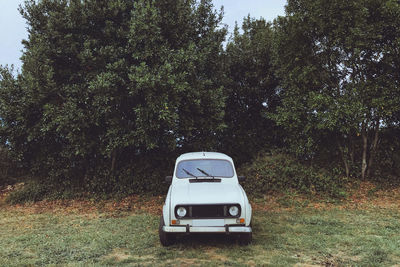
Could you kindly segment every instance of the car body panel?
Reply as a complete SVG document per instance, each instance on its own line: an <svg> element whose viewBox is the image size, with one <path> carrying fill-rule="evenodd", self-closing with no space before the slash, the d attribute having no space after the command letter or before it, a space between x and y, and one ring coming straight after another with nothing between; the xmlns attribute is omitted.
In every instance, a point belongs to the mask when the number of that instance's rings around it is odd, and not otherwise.
<svg viewBox="0 0 400 267"><path fill-rule="evenodd" d="M226 228L227 227L190 227L188 232L186 227L184 226L164 226L163 229L165 232L174 233L226 233L251 233L252 231L251 227L241 226L228 226L228 232Z"/></svg>
<svg viewBox="0 0 400 267"><path fill-rule="evenodd" d="M222 181L219 183L190 183L187 179L184 183L178 183L171 186L171 202L173 206L177 204L211 204L222 203L220 204L229 203L243 203L244 199L242 191L238 184L225 183Z"/></svg>
<svg viewBox="0 0 400 267"><path fill-rule="evenodd" d="M235 232L250 233L252 230L250 226L252 213L252 209L245 192L238 181L237 175L232 158L224 154L215 152L193 152L181 155L177 158L171 184L168 191L165 203L163 207L163 214L164 222L163 231L171 233L178 233L182 232L191 233L198 233L202 232L207 233L224 233ZM179 163L184 160L196 160L207 159L224 160L228 161L232 164L234 176L230 178L214 177L221 180L217 182L203 181L189 182L195 177L183 178L176 178L176 170ZM177 205L209 205L212 204L218 205L229 204L239 204L241 208L240 218L225 217L223 218L198 218L194 219L188 218L176 218L174 210ZM238 223L238 219L244 219L244 222ZM172 220L179 223L172 224ZM199 177L198 180L206 178L204 177Z"/></svg>

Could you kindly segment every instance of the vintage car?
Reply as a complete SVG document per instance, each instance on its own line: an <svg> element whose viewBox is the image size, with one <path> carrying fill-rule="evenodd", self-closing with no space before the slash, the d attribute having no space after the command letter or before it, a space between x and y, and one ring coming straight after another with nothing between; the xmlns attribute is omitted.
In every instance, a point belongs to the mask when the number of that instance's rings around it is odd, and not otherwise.
<svg viewBox="0 0 400 267"><path fill-rule="evenodd" d="M241 176L237 176L232 158L222 153L210 152L195 152L183 154L178 157L176 161L173 176L167 176L166 181L171 182L163 208L159 229L159 235L160 241L163 246L168 246L175 242L176 235L181 234L204 233L220 233L228 235L235 235L241 244L249 244L252 239L252 230L251 225L252 209L245 192L239 182L245 179Z"/></svg>

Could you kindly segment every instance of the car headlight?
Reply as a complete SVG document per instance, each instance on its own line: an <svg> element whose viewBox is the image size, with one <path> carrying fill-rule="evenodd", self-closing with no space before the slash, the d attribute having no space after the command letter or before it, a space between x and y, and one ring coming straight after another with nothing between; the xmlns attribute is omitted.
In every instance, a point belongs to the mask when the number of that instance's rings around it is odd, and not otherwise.
<svg viewBox="0 0 400 267"><path fill-rule="evenodd" d="M182 207L179 207L176 212L178 213L176 214L180 217L184 217L185 216L187 212L186 208Z"/></svg>
<svg viewBox="0 0 400 267"><path fill-rule="evenodd" d="M239 208L236 206L230 206L229 210L229 214L232 216L237 216L239 212Z"/></svg>

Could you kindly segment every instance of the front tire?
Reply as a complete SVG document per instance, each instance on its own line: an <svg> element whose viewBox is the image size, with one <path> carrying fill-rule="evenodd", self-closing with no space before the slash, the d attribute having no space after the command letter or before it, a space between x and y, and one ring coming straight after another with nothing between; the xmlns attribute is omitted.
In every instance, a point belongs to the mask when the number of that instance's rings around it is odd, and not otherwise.
<svg viewBox="0 0 400 267"><path fill-rule="evenodd" d="M160 218L159 229L159 236L160 242L164 247L172 245L175 241L176 237L175 235L171 233L167 233L163 231L163 226L165 226L164 220L162 215Z"/></svg>
<svg viewBox="0 0 400 267"><path fill-rule="evenodd" d="M240 245L249 245L252 241L252 232L248 233L245 233L239 234L238 239ZM252 228L252 224L251 222L249 226Z"/></svg>
<svg viewBox="0 0 400 267"><path fill-rule="evenodd" d="M249 245L252 241L252 232L248 233L239 234L238 239L240 245Z"/></svg>

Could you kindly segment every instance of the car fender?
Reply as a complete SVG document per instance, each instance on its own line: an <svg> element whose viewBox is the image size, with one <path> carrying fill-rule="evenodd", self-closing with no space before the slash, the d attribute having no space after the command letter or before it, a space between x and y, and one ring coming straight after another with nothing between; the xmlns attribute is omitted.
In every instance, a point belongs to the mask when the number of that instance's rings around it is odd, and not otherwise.
<svg viewBox="0 0 400 267"><path fill-rule="evenodd" d="M172 184L169 188L165 202L163 206L163 213L164 225L170 225L170 220L171 222L170 215L171 202L171 198Z"/></svg>
<svg viewBox="0 0 400 267"><path fill-rule="evenodd" d="M243 203L245 207L244 206L245 214L245 225L248 226L250 225L252 216L252 208L250 203L244 190L240 184L239 186L243 195L244 203Z"/></svg>

